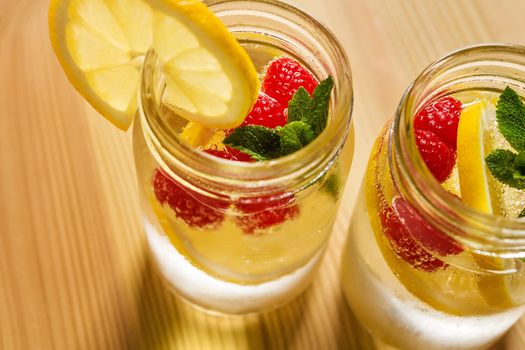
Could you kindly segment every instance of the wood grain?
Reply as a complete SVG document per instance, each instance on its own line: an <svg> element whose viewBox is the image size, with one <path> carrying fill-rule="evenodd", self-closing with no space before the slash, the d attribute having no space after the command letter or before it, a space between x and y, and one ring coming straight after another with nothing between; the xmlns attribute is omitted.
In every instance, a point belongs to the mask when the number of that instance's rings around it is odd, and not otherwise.
<svg viewBox="0 0 525 350"><path fill-rule="evenodd" d="M342 42L350 57L353 69L355 96L356 156L327 256L313 285L303 296L281 310L257 316L221 318L198 312L168 292L155 272L142 234L133 164L130 133L122 133L103 120L69 85L51 50L47 32L47 0L0 0L0 349L363 349L365 340L343 300L338 278L340 257L356 192L359 187L371 143L386 119L392 115L404 90L427 64L450 50L476 42L498 41L525 44L523 21L525 2L518 0L496 1L486 0L358 0L290 1L328 24ZM521 321L499 345L500 349L525 349L525 321Z"/></svg>

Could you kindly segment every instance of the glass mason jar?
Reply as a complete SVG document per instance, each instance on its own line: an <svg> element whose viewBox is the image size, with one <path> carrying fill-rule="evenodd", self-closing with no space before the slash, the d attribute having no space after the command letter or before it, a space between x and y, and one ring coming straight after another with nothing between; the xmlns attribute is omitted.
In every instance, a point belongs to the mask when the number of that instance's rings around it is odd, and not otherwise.
<svg viewBox="0 0 525 350"><path fill-rule="evenodd" d="M171 287L186 299L203 308L220 312L237 314L262 311L280 306L295 297L306 288L321 258L331 231L353 155L353 135L351 129L352 87L349 63L343 50L330 32L307 14L277 1L214 0L206 3L236 37L251 57L259 73L276 56L287 55L299 60L320 79L332 76L335 83L330 105L329 121L325 130L308 146L288 156L271 161L248 163L230 161L211 156L194 148L179 136L188 122L171 112L163 103L164 81L154 52L149 52L144 62L139 112L134 129L134 154L143 208L146 235L154 257L165 279Z"/></svg>
<svg viewBox="0 0 525 350"><path fill-rule="evenodd" d="M369 330L376 343L403 349L482 349L488 347L507 331L523 315L525 299L525 265L519 258L525 257L525 222L515 219L484 214L468 207L436 181L425 165L415 143L413 120L415 115L425 104L451 95L467 105L481 94L499 95L507 85L513 87L521 96L525 96L525 47L495 44L470 47L454 52L432 64L421 73L403 96L394 119L386 125L376 141L371 153L366 174L353 216L343 259L342 279L346 298L358 320Z"/></svg>

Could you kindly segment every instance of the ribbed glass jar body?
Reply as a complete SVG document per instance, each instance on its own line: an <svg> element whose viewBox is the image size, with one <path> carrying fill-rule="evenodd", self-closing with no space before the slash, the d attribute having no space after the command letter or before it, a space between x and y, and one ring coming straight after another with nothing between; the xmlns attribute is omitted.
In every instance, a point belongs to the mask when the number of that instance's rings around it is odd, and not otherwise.
<svg viewBox="0 0 525 350"><path fill-rule="evenodd" d="M279 306L293 298L307 286L323 252L333 224L353 155L353 138L350 119L352 103L351 77L346 56L331 34L312 18L288 5L272 1L234 1L209 1L208 5L243 45L260 73L273 58L283 55L294 57L305 65L321 80L331 75L335 82L328 125L324 132L308 146L286 157L271 161L252 163L233 162L210 156L190 146L179 136L187 122L167 110L162 104L163 80L152 53L146 58L141 94L140 115L137 119L134 132L134 149L140 190L143 202L146 233L155 258L165 278L174 289L191 301L205 308L228 313L256 312Z"/></svg>
<svg viewBox="0 0 525 350"><path fill-rule="evenodd" d="M520 259L524 253L525 224L516 219L495 216L474 211L461 202L457 174L453 173L447 184L440 185L426 167L417 148L414 135L414 115L426 104L447 96L457 98L465 107L482 98L496 99L506 86L512 86L521 96L525 96L525 50L521 47L501 45L483 45L457 51L431 65L416 80L402 99L395 118L384 127L372 150L361 192L352 220L348 242L344 255L343 276L345 295L356 316L377 339L400 349L483 349L490 345L509 329L523 313L525 300L525 267Z"/></svg>

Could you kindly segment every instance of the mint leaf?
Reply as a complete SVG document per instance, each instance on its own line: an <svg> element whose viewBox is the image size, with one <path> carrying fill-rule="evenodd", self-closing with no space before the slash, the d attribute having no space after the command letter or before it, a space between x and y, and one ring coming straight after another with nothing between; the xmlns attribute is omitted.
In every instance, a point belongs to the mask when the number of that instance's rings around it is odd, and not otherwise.
<svg viewBox="0 0 525 350"><path fill-rule="evenodd" d="M518 216L518 218L522 218L525 217L525 207Z"/></svg>
<svg viewBox="0 0 525 350"><path fill-rule="evenodd" d="M525 177L515 166L515 161L518 156L512 151L501 149L496 149L489 154L486 158L486 163L492 175L501 182L517 189L525 189Z"/></svg>
<svg viewBox="0 0 525 350"><path fill-rule="evenodd" d="M319 135L325 128L327 124L330 98L334 83L332 78L329 77L317 85L311 98L308 92L302 87L298 89L289 103L288 110L288 122L302 121L309 125L315 136Z"/></svg>
<svg viewBox="0 0 525 350"><path fill-rule="evenodd" d="M315 136L318 136L325 128L327 123L328 117L329 105L331 93L334 84L332 78L328 77L317 86L313 93L313 113L309 114L304 120L311 128L313 131Z"/></svg>
<svg viewBox="0 0 525 350"><path fill-rule="evenodd" d="M288 121L287 125L273 129L255 125L250 125L237 128L222 142L227 145L250 155L253 159L260 161L277 158L294 152L306 146L325 129L327 124L331 92L334 84L332 78L329 77L317 85L311 97L306 89L300 86L288 104Z"/></svg>
<svg viewBox="0 0 525 350"><path fill-rule="evenodd" d="M281 136L280 141L281 157L292 153L304 147L312 141L315 137L314 133L309 126L305 123L301 121L294 121L290 122L279 131Z"/></svg>
<svg viewBox="0 0 525 350"><path fill-rule="evenodd" d="M514 90L508 87L502 93L498 102L496 114L499 130L512 147L520 151L525 150L525 106L521 98Z"/></svg>
<svg viewBox="0 0 525 350"><path fill-rule="evenodd" d="M338 175L336 173L332 173L325 182L322 187L322 189L328 193L335 199L337 199L339 194L340 188L340 183Z"/></svg>
<svg viewBox="0 0 525 350"><path fill-rule="evenodd" d="M309 115L313 114L313 108L314 106L313 101L309 94L307 90L302 87L300 87L295 93L288 105L288 122L301 121L307 119Z"/></svg>
<svg viewBox="0 0 525 350"><path fill-rule="evenodd" d="M525 175L525 151L521 151L516 157L513 164L515 168L521 175Z"/></svg>
<svg viewBox="0 0 525 350"><path fill-rule="evenodd" d="M239 150L248 154L258 161L266 160L276 158L280 156L280 136L274 130L261 126L251 125L237 128L228 136L224 139L223 143L231 147Z"/></svg>

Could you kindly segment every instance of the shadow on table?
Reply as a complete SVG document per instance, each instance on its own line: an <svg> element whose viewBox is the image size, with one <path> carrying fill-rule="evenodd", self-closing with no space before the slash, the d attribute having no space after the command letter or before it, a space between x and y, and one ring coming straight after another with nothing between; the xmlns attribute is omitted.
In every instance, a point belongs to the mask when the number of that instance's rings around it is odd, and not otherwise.
<svg viewBox="0 0 525 350"><path fill-rule="evenodd" d="M295 331L304 319L303 314L309 309L304 295L288 305L275 311L258 315L238 316L222 316L214 315L196 308L188 302L170 291L161 276L149 251L145 253L140 286L136 299L138 314L138 324L129 336L128 343L131 348L146 349L196 349L287 349L294 348L295 336Z"/></svg>
<svg viewBox="0 0 525 350"><path fill-rule="evenodd" d="M341 293L336 293L336 304L335 315L330 316L337 328L332 330L333 339L328 342L324 339L316 339L320 334L313 334L314 329L312 324L304 325L305 322L316 323L312 320L316 315L308 309L314 292L311 287L301 296L288 305L277 310L257 315L239 316L218 316L198 309L169 290L157 269L151 255L145 252L140 286L135 298L138 314L138 323L128 336L128 347L134 349L174 349L178 350L221 349L317 349L320 344L333 344L322 349L376 350L368 333L357 321L343 299ZM509 350L505 338L488 350Z"/></svg>
<svg viewBox="0 0 525 350"><path fill-rule="evenodd" d="M356 344L354 349L363 350L396 350L396 348L386 345L379 345L374 342L369 332L362 326L358 322L349 306L345 306L348 308L348 312L351 319L353 336ZM491 347L485 350L515 350L510 347L510 345L507 345L507 337L504 337Z"/></svg>

